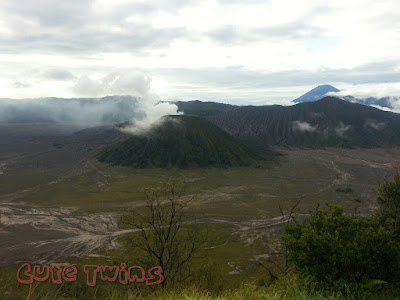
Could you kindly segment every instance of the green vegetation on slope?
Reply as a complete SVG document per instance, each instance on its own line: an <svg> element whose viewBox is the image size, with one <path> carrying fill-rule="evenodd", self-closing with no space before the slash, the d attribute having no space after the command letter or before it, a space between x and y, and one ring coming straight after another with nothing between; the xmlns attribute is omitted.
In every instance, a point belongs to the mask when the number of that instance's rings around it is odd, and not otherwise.
<svg viewBox="0 0 400 300"><path fill-rule="evenodd" d="M318 101L298 104L286 107L277 105L256 107L252 106L242 107L214 116L206 117L211 121L234 136L243 139L254 141L271 146L291 146L316 148L321 147L375 147L391 145L400 145L400 115L359 104L351 103L332 97L326 97Z"/></svg>
<svg viewBox="0 0 400 300"><path fill-rule="evenodd" d="M135 136L119 144L103 150L98 153L97 157L100 161L111 163L116 165L131 166L137 168L160 168L177 167L181 168L196 167L219 167L242 166L250 165L253 160L265 160L266 156L265 151L251 146L246 145L238 141L227 133L203 118L191 116L169 116L164 118L163 122L159 125L153 128L145 135Z"/></svg>

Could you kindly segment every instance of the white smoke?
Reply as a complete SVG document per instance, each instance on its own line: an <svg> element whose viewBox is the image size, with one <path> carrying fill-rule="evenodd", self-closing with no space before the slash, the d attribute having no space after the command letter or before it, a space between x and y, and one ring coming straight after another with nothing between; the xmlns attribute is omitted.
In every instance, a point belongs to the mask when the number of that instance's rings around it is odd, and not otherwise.
<svg viewBox="0 0 400 300"><path fill-rule="evenodd" d="M385 122L378 122L375 120L369 119L365 121L364 126L366 127L370 127L374 129L379 130L385 127Z"/></svg>
<svg viewBox="0 0 400 300"><path fill-rule="evenodd" d="M293 121L292 124L293 130L295 130L305 132L313 132L317 130L317 127L315 126L313 126L307 122L296 120L298 121Z"/></svg>
<svg viewBox="0 0 400 300"><path fill-rule="evenodd" d="M352 126L350 125L346 125L342 122L340 122L338 126L334 128L336 135L341 136L343 136L346 132L352 128Z"/></svg>
<svg viewBox="0 0 400 300"><path fill-rule="evenodd" d="M104 93L125 94L136 96L138 100L138 110L144 114L144 118L138 118L132 119L130 124L122 128L123 131L132 134L143 134L153 125L155 125L159 122L160 118L166 115L176 115L178 109L175 104L161 102L159 97L151 92L151 78L145 74L135 71L129 71L124 73L118 72L111 73L97 80L93 80L85 76L81 77L78 81L74 89L75 93L82 94Z"/></svg>
<svg viewBox="0 0 400 300"><path fill-rule="evenodd" d="M134 134L145 132L153 124L164 115L172 115L177 114L177 106L170 103L161 103L159 97L151 92L151 78L141 73L134 71L122 73L111 73L99 79L92 79L87 76L81 76L74 87L74 92L78 95L93 98L74 98L70 99L58 98L45 98L16 100L12 99L0 99L0 123L47 123L72 124L85 127L129 121L130 125L124 131ZM110 96L99 98L99 96L112 94L131 96Z"/></svg>
<svg viewBox="0 0 400 300"><path fill-rule="evenodd" d="M145 118L134 120L132 123L121 128L122 131L128 133L135 135L140 135L145 134L151 128L155 126L160 126L164 120L162 117L166 115L176 115L182 113L177 113L177 107L175 104L165 103L152 104L151 102L143 102L141 108L146 114Z"/></svg>

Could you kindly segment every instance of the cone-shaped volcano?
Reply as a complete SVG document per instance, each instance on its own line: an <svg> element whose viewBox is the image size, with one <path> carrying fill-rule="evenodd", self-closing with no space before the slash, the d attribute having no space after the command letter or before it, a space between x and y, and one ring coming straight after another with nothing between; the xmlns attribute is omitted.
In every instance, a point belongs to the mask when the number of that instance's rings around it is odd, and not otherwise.
<svg viewBox="0 0 400 300"><path fill-rule="evenodd" d="M199 117L181 115L177 116L170 116L164 117L160 125L154 127L144 135L135 136L121 143L108 148L104 149L98 153L97 157L100 161L111 163L117 165L130 166L138 168L146 168L153 167L157 168L176 167L182 168L195 167L214 167L245 166L256 160L264 160L268 154L263 150L246 144L237 140L221 129L205 119Z"/></svg>

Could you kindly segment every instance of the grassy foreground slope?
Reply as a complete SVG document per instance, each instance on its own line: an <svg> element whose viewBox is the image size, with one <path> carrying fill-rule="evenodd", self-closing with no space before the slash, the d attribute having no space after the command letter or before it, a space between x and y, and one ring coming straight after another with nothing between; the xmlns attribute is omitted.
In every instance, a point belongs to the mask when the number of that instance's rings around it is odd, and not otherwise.
<svg viewBox="0 0 400 300"><path fill-rule="evenodd" d="M100 161L111 163L115 165L130 166L138 168L147 168L151 167L160 168L177 167L181 168L194 167L217 167L244 166L248 165L255 160L264 160L265 156L264 151L241 143L224 131L203 118L182 115L165 117L161 125L152 128L149 132L144 135L134 136L126 141L101 151L97 156Z"/></svg>
<svg viewBox="0 0 400 300"><path fill-rule="evenodd" d="M62 300L81 300L85 299L102 300L104 299L113 300L231 300L321 300L363 299L380 300L399 299L398 289L385 289L373 288L369 289L362 285L348 284L337 285L332 288L324 288L320 286L309 277L304 277L296 273L291 273L278 279L270 285L264 286L259 283L253 282L249 282L243 283L235 288L221 291L205 289L195 285L190 285L183 289L149 289L145 292L132 285L124 286L118 283L109 283L105 289L100 289L96 287L85 287L84 284L63 284L58 286L48 282L25 286L19 285L19 293L8 294L9 286L15 284L10 282L15 278L9 278L3 277L3 282L0 282L0 299L49 300L55 299Z"/></svg>

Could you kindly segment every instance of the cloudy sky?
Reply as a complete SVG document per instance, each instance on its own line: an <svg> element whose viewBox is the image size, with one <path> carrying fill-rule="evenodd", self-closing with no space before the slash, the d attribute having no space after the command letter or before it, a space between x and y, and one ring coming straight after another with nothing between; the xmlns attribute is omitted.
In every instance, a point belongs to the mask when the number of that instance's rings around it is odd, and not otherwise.
<svg viewBox="0 0 400 300"><path fill-rule="evenodd" d="M95 97L117 94L141 95L151 93L164 100L187 100L196 99L229 103L249 103L258 104L287 103L319 84L331 84L354 95L400 96L400 1L396 0L302 0L200 0L146 0L138 1L108 0L0 0L0 75L1 97L26 98L53 96L62 97Z"/></svg>

